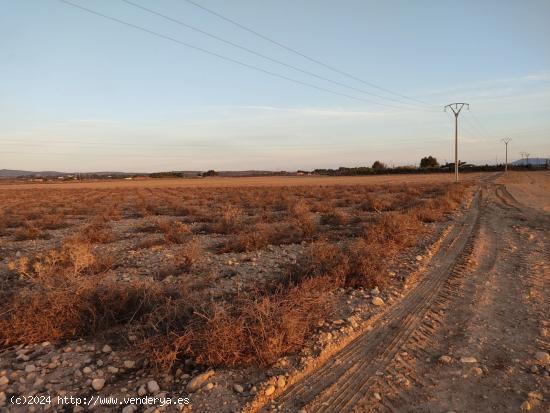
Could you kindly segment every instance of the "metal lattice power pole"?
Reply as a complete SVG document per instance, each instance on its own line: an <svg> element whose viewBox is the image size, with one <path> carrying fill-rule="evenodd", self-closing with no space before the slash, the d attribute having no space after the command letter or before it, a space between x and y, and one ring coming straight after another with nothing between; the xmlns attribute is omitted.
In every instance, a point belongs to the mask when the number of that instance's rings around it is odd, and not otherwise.
<svg viewBox="0 0 550 413"><path fill-rule="evenodd" d="M512 141L512 139L510 138L506 138L502 139L502 141L505 145L506 149L505 156L505 172L507 171L508 163L508 159L507 155L508 151L507 152L508 147L508 143Z"/></svg>
<svg viewBox="0 0 550 413"><path fill-rule="evenodd" d="M458 173L459 167L458 162L458 116L465 105L469 111L469 103L453 103L445 106L444 108L445 112L449 107L451 109L455 117L455 182L458 182Z"/></svg>

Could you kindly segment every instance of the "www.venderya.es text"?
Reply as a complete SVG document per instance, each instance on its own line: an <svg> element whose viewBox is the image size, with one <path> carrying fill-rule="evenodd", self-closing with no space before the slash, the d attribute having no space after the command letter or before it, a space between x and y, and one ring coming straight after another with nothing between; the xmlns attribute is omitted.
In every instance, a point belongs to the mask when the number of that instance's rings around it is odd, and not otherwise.
<svg viewBox="0 0 550 413"><path fill-rule="evenodd" d="M56 405L90 406L111 405L115 405L124 406L128 405L143 406L151 406L155 405L159 406L176 405L188 405L191 400L187 397L156 397L152 396L138 397L126 397L104 396L95 395L93 396L85 396L81 397L77 396L34 396L30 397L22 396L12 396L9 401L14 405L35 405L39 406Z"/></svg>

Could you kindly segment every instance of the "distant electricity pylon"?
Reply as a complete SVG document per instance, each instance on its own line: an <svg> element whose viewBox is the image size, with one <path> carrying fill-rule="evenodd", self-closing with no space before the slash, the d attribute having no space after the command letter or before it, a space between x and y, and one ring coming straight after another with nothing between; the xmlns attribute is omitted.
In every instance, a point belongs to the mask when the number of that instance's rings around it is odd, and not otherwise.
<svg viewBox="0 0 550 413"><path fill-rule="evenodd" d="M529 159L530 153L524 153L526 160L526 165L528 168L529 164Z"/></svg>
<svg viewBox="0 0 550 413"><path fill-rule="evenodd" d="M508 163L508 155L507 157L508 150L507 152L508 147L508 143L512 141L512 139L510 138L506 138L502 139L502 141L505 145L506 149L505 165L505 172L507 171Z"/></svg>
<svg viewBox="0 0 550 413"><path fill-rule="evenodd" d="M465 105L469 111L469 103L452 103L445 106L444 108L445 112L449 107L451 109L455 117L455 182L458 182L458 172L459 168L458 161L458 116Z"/></svg>

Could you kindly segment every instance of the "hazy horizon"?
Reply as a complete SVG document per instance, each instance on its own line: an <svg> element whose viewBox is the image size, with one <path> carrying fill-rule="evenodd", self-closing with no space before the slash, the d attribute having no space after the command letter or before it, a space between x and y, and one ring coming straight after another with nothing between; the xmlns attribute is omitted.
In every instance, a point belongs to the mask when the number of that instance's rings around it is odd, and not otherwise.
<svg viewBox="0 0 550 413"><path fill-rule="evenodd" d="M405 1L376 2L348 1L343 3L274 1L268 2L204 0L200 4L305 54L379 86L428 103L424 105L350 79L300 57L185 2L134 0L139 4L280 61L357 88L352 91L232 47L120 1L78 1L74 3L271 72L341 93L333 94L294 83L217 58L53 0L40 1L6 2L0 20L0 74L10 82L0 85L0 169L71 172L90 171L149 172L175 170L287 170L367 166L376 160L395 165L418 164L422 156L433 155L442 163L454 160L454 123L452 115L443 112L443 105L457 101L469 102L471 109L460 114L460 159L472 163L491 164L504 159L503 137L513 138L509 148L509 161L519 159L522 150L534 157L550 157L550 25L550 3L542 0L446 3L434 1L412 3ZM358 89L377 94L383 98L361 93ZM370 104L368 100L400 108ZM364 102L341 95L365 98Z"/></svg>
<svg viewBox="0 0 550 413"><path fill-rule="evenodd" d="M341 167L347 168L364 167L371 167L371 164L343 165L333 167L321 167L307 168L283 169L215 169L211 168L197 169L163 169L143 171L121 170L75 170L51 169L33 170L9 168L2 168L0 171L5 170L28 172L34 173L57 172L65 174L69 174L73 173L84 174L109 173L136 174L164 173L177 172L205 172L211 170L218 172L247 172L251 171L262 172L285 172L292 173L300 171L313 171L317 169L337 169ZM398 167L418 167L419 162L406 164L386 164L387 168ZM515 162L525 162L524 158L515 159L509 158L507 163L511 164ZM550 157L534 157L530 155L530 162L536 159L550 159ZM439 161L441 165L445 164L447 161L452 164L452 160ZM475 163L476 166L483 166L486 164ZM487 165L494 165L494 160L493 163L488 162ZM454 173L453 170L449 170L449 173ZM503 165L503 161L498 163Z"/></svg>

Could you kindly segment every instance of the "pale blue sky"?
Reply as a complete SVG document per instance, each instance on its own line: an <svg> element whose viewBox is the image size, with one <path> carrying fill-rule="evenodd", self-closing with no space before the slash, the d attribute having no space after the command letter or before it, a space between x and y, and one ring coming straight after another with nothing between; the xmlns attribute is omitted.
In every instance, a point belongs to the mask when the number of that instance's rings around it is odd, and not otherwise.
<svg viewBox="0 0 550 413"><path fill-rule="evenodd" d="M421 156L432 154L442 161L453 159L453 128L452 116L441 111L442 105L456 101L470 102L472 111L461 116L460 158L472 162L493 162L504 159L503 137L511 137L510 158L517 159L522 150L541 157L550 155L550 0L461 1L269 0L194 0L202 5L323 62L377 85L431 103L433 111L416 102L404 109L385 107L309 88L234 64L69 6L57 0L0 0L0 168L75 171L123 170L130 171L217 169L287 169L368 165L377 159L396 165L417 163ZM390 104L394 103L318 79L240 50L117 0L70 0L79 5L284 76L357 97ZM131 0L139 4L286 63L348 85L388 97L400 99L315 64L236 27L182 0Z"/></svg>

